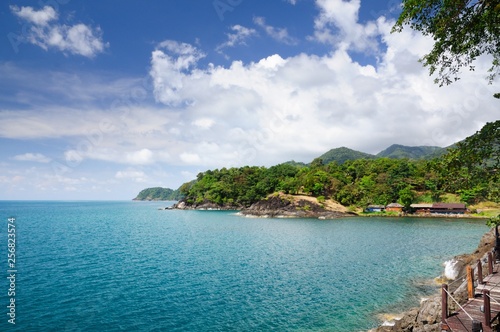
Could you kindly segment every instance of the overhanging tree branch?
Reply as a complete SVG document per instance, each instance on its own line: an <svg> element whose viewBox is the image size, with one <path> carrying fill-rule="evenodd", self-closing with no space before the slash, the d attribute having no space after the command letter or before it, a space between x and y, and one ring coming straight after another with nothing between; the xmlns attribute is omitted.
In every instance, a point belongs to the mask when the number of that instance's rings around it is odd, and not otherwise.
<svg viewBox="0 0 500 332"><path fill-rule="evenodd" d="M433 37L435 42L431 51L420 59L423 65L429 68L430 75L437 73L436 83L441 86L449 84L460 79L461 68L466 67L470 70L475 70L473 63L480 55L488 54L493 57L492 64L488 72L487 78L490 84L500 73L500 0L402 0L403 9L401 14L393 28L392 32L401 32L404 26L408 25L413 29ZM500 94L495 94L495 98L500 98Z"/></svg>

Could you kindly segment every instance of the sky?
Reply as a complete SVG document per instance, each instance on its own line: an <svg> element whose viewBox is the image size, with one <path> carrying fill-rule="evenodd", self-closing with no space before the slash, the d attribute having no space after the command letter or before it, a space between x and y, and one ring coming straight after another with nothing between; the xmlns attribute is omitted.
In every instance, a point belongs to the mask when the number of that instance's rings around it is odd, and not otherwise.
<svg viewBox="0 0 500 332"><path fill-rule="evenodd" d="M330 149L344 146L367 153L377 153L393 144L446 147L475 133L486 123L497 120L499 102L491 96L500 89L497 81L490 86L485 78L492 59L485 55L475 62L476 71L463 71L460 81L440 88L418 60L432 48L433 39L407 28L400 33L390 33L400 10L400 1L336 0L126 0L119 1L41 0L36 1L3 1L0 5L0 200L130 200L144 188L161 186L175 189L209 169L250 165L267 167L292 160L308 163Z"/></svg>

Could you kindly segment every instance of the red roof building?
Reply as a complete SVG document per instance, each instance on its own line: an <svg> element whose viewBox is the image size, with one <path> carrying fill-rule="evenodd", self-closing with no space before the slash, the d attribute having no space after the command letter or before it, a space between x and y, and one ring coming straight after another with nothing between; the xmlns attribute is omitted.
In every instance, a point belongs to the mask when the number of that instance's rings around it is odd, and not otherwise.
<svg viewBox="0 0 500 332"><path fill-rule="evenodd" d="M392 204L388 204L385 209L387 211L402 212L403 210L403 205L402 205L398 203L390 203Z"/></svg>

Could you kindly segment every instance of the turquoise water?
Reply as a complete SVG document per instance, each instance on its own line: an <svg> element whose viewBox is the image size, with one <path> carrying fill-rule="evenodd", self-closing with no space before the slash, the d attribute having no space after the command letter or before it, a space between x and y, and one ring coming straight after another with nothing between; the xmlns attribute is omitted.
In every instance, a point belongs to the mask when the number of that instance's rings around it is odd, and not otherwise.
<svg viewBox="0 0 500 332"><path fill-rule="evenodd" d="M366 330L376 325L378 313L397 311L417 304L420 296L435 290L427 281L443 272L442 263L456 254L472 252L487 229L483 221L431 219L352 218L334 220L280 219L256 219L239 217L230 212L208 211L161 211L156 208L167 205L159 202L16 202L2 201L0 205L0 268L4 277L0 283L0 331L330 331L341 332ZM16 236L15 325L8 323L9 285L7 259L7 225L9 217L15 217Z"/></svg>

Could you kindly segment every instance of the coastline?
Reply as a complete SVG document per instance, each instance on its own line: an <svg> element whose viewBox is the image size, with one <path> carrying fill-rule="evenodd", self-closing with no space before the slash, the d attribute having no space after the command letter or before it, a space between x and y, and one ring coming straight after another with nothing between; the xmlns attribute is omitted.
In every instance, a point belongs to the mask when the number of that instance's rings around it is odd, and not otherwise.
<svg viewBox="0 0 500 332"><path fill-rule="evenodd" d="M416 213L394 212L363 212L359 209L356 211L342 205L332 199L320 200L314 196L285 194L282 192L272 194L248 207L237 204L218 204L208 201L189 203L185 200L178 201L172 205L164 208L160 208L160 210L189 210L212 211L237 211L238 215L246 217L277 218L304 218L327 219L335 219L343 217L356 216L369 218L372 217L395 218L440 218L479 219L489 219L491 216L468 213Z"/></svg>
<svg viewBox="0 0 500 332"><path fill-rule="evenodd" d="M386 313L377 315L384 321L378 327L368 330L367 332L441 332L441 292L439 291L435 294L421 300L420 305L400 313ZM449 283L449 290L460 303L464 303L467 299L467 282L465 278L466 268L468 266L474 267L479 259L483 265L486 260L487 253L493 249L495 241L494 229L485 233L480 240L477 248L473 253L460 255L454 257L445 263L451 263L445 268L451 268L451 270L445 270L443 275L434 279L434 282ZM454 278L448 279L446 274L452 273ZM453 309L454 302L450 307Z"/></svg>
<svg viewBox="0 0 500 332"><path fill-rule="evenodd" d="M238 216L261 218L296 218L333 219L358 215L348 211L348 209L332 200L326 200L319 202L315 197L300 195L290 195L282 193L278 193L267 196L268 197L255 203L248 207L233 205L225 205L221 206L210 202L202 202L198 204L189 204L184 201L180 201L167 209L194 210L225 210L238 211Z"/></svg>

